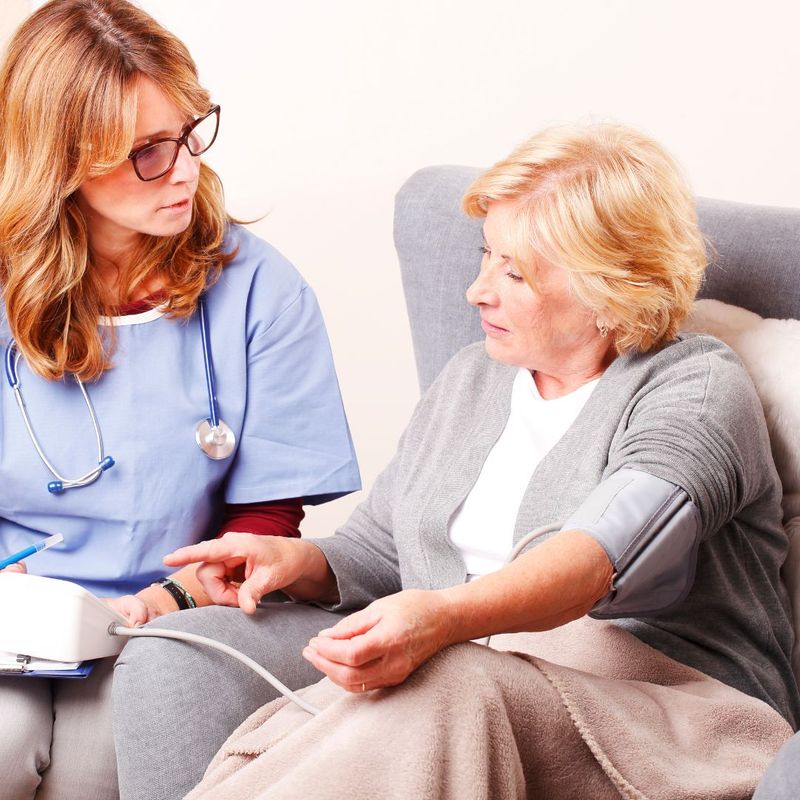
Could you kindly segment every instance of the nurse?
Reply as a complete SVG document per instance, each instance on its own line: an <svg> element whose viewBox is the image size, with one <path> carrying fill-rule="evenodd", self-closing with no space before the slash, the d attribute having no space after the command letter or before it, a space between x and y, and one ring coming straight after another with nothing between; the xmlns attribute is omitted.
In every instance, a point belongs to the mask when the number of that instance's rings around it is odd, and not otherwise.
<svg viewBox="0 0 800 800"><path fill-rule="evenodd" d="M199 84L196 68L185 46L142 11L123 0L53 0L28 17L11 41L0 77L0 352L7 370L0 391L0 555L8 555L59 531L65 543L29 559L27 571L73 581L106 598L134 624L212 603L190 565L168 575L160 559L172 549L232 531L297 537L303 504L323 503L361 487L322 316L311 288L280 253L233 222L224 209L220 180L201 158L215 140L223 113ZM106 659L85 682L0 676L0 780L4 797L100 799L117 797L109 696L112 659Z"/></svg>

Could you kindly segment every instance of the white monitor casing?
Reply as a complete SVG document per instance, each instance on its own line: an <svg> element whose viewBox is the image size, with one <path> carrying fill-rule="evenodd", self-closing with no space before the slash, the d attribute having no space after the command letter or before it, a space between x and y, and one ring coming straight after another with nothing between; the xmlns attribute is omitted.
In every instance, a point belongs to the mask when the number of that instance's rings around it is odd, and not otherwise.
<svg viewBox="0 0 800 800"><path fill-rule="evenodd" d="M125 627L127 621L107 604L82 587L69 581L12 572L1 572L0 577L0 650L27 655L37 658L65 662L77 662L119 654L126 642L126 638L109 635L109 625L115 622Z"/></svg>

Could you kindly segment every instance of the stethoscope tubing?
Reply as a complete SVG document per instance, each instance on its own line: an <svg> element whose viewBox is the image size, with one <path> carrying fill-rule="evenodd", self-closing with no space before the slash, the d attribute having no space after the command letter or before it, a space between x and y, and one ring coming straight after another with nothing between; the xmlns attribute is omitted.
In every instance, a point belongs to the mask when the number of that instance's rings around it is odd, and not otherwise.
<svg viewBox="0 0 800 800"><path fill-rule="evenodd" d="M115 463L114 458L105 455L101 430L92 402L82 381L77 375L73 375L88 409L95 436L97 451L97 465L79 477L71 479L61 475L48 458L33 428L22 394L18 368L21 355L14 339L10 340L6 350L4 362L6 377L13 391L28 435L40 459L56 480L48 483L48 491L58 495L66 489L90 485ZM208 457L217 460L229 457L235 448L236 437L230 429L220 418L211 352L209 329L204 299L202 296L198 301L200 329L210 417L198 423L196 434L197 444Z"/></svg>
<svg viewBox="0 0 800 800"><path fill-rule="evenodd" d="M204 366L207 388L210 416L209 421L211 425L215 430L219 428L220 421L219 408L216 393L215 379L211 352L209 331L204 299L201 297L198 302L202 345L203 349L204 362Z"/></svg>
<svg viewBox="0 0 800 800"><path fill-rule="evenodd" d="M61 484L63 488L87 485L97 480L105 469L103 465L105 461L103 446L102 435L93 405L82 381L75 375L73 376L80 390L85 403L88 409L94 431L98 455L97 460L98 464L86 473L78 478L69 479L60 474L47 457L34 431L21 391L18 373L18 366L21 356L13 339L7 348L5 361L6 373L22 416L24 425L37 453L42 461L51 473Z"/></svg>
<svg viewBox="0 0 800 800"><path fill-rule="evenodd" d="M215 374L212 357L208 322L204 299L201 297L198 302L201 337L210 416L198 423L195 429L195 441L206 456L213 460L223 460L231 456L236 446L236 437L228 425L221 419L216 395Z"/></svg>

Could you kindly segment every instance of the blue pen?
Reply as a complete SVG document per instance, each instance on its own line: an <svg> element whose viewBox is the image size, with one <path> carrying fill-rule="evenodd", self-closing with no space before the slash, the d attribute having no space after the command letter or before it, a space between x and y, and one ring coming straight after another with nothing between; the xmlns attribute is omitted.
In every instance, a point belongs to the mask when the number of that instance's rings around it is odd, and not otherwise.
<svg viewBox="0 0 800 800"><path fill-rule="evenodd" d="M57 533L50 536L36 544L28 547L8 557L0 562L0 569L3 569L24 559L34 554L42 551L60 543L63 541L63 534Z"/></svg>

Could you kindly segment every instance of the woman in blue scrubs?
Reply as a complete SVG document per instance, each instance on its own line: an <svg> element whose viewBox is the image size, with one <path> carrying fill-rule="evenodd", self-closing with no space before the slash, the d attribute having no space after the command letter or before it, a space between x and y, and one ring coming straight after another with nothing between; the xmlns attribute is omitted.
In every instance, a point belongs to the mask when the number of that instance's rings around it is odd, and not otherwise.
<svg viewBox="0 0 800 800"><path fill-rule="evenodd" d="M184 45L142 11L122 0L53 0L28 17L10 43L0 77L0 280L4 303L0 315L0 349L8 367L0 395L0 555L8 555L59 531L65 542L29 560L28 572L74 581L109 601L135 625L171 612L212 604L190 565L169 576L160 559L170 550L233 530L296 536L303 504L325 502L361 487L322 316L312 290L282 254L234 223L225 212L220 181L201 158L216 138L221 112L198 82L196 68ZM112 659L105 659L85 681L0 677L0 776L4 797L97 799L117 797L109 695Z"/></svg>

